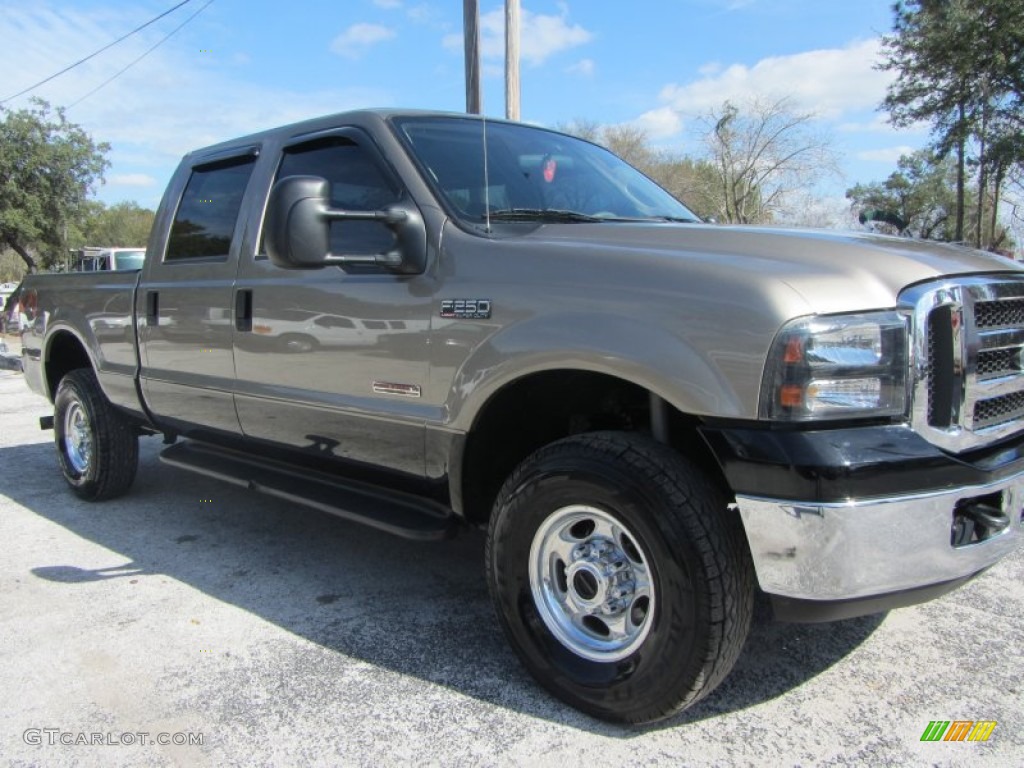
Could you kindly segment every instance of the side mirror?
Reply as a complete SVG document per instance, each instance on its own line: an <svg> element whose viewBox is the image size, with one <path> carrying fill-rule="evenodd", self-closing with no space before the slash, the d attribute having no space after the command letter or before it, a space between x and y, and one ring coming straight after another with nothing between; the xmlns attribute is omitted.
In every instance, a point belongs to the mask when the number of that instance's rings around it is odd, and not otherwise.
<svg viewBox="0 0 1024 768"><path fill-rule="evenodd" d="M330 207L330 185L326 179L315 176L291 176L279 180L271 189L265 221L265 247L272 262L279 267L289 269L311 269L334 265L339 266L356 265L385 267L400 274L419 274L426 268L426 229L418 210L410 203L398 203L376 211L346 211ZM373 254L334 254L330 252L330 224L339 221L377 221L395 233L394 247L389 251Z"/></svg>

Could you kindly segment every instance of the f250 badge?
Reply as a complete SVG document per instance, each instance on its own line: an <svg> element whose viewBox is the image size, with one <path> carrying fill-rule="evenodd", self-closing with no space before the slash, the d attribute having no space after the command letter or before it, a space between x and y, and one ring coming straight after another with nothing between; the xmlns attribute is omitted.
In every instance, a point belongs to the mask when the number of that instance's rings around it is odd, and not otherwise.
<svg viewBox="0 0 1024 768"><path fill-rule="evenodd" d="M449 299L441 301L440 317L445 318L470 319L487 319L491 317L491 311L492 307L491 300L485 299Z"/></svg>

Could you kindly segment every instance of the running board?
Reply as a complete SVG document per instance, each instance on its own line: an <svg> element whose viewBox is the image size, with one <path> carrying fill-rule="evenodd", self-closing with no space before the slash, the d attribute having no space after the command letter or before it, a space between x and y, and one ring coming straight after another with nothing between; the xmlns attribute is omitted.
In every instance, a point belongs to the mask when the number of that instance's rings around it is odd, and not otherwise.
<svg viewBox="0 0 1024 768"><path fill-rule="evenodd" d="M421 540L441 540L454 535L457 519L451 510L436 502L411 494L379 487L353 480L343 479L270 460L191 441L185 441L165 449L159 456L164 463L288 501L316 509L408 539Z"/></svg>

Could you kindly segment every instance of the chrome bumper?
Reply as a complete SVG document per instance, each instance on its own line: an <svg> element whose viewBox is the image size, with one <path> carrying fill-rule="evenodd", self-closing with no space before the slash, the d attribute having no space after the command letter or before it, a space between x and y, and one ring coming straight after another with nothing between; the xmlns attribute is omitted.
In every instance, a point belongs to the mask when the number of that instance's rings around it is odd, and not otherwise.
<svg viewBox="0 0 1024 768"><path fill-rule="evenodd" d="M761 587L766 593L804 600L842 600L869 597L941 583L972 575L996 563L1024 541L1024 472L992 484L907 496L823 504L743 496L736 497ZM954 510L958 501L1001 492L1004 512L1011 518L1009 526L989 539L955 548L950 541Z"/></svg>

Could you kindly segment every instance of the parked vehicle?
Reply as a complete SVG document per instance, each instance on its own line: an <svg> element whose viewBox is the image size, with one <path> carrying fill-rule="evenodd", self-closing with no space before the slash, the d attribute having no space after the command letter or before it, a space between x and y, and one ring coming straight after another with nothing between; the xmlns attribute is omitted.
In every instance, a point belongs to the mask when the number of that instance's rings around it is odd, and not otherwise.
<svg viewBox="0 0 1024 768"><path fill-rule="evenodd" d="M2 313L3 309L6 304L8 299L18 286L18 284L13 282L7 282L3 283L0 283L0 313Z"/></svg>
<svg viewBox="0 0 1024 768"><path fill-rule="evenodd" d="M141 269L145 256L145 248L129 248L86 247L72 251L70 271L78 272L136 270Z"/></svg>
<svg viewBox="0 0 1024 768"><path fill-rule="evenodd" d="M884 610L941 595L983 572L1019 546L1024 532L1024 269L1005 260L959 247L875 235L708 225L648 179L599 146L537 127L460 115L383 110L329 116L230 141L186 155L163 195L141 271L30 276L23 284L31 314L23 342L27 383L54 403L55 444L64 479L79 497L96 501L127 492L136 474L138 435L164 435L164 462L411 538L436 540L468 524L487 528L486 574L499 620L513 648L541 686L596 717L637 723L665 717L702 699L726 676L743 647L758 586L783 620L830 620Z"/></svg>
<svg viewBox="0 0 1024 768"><path fill-rule="evenodd" d="M17 334L21 333L26 318L21 310L20 298L23 284L18 284L6 297L4 301L2 310L0 310L0 325L2 325L2 332L9 334Z"/></svg>

